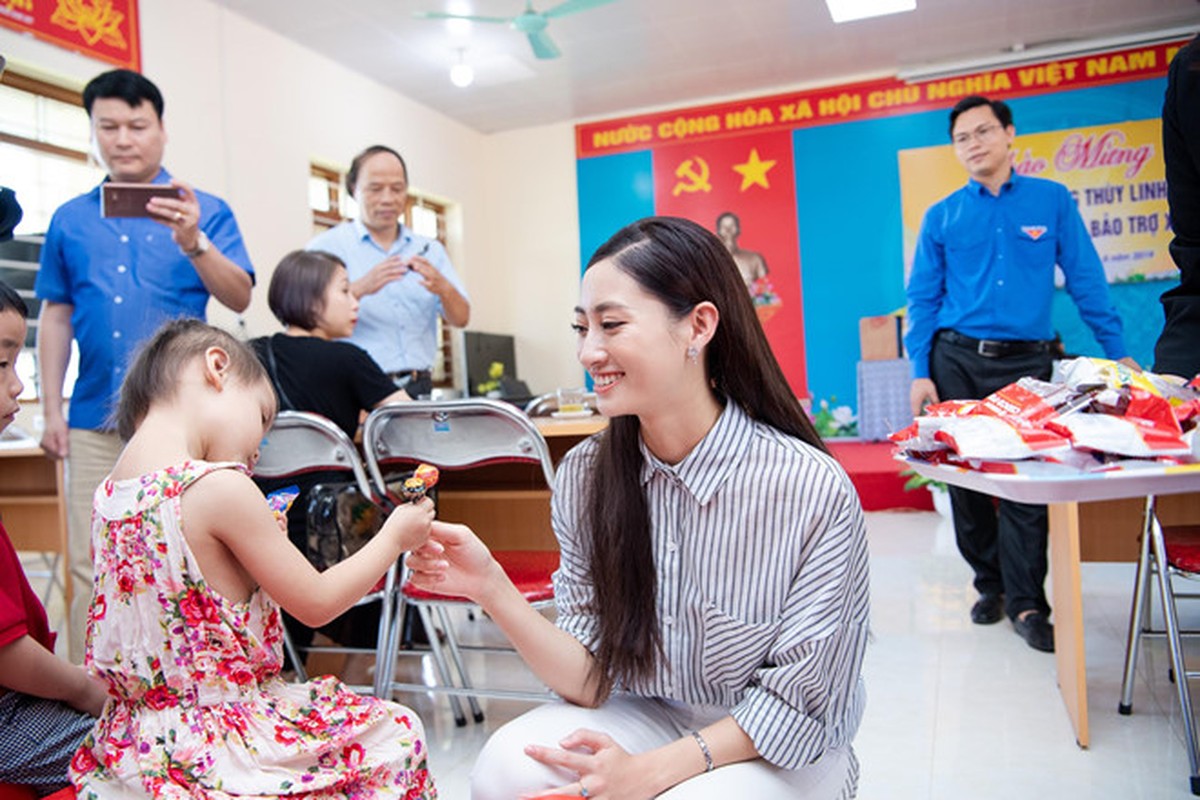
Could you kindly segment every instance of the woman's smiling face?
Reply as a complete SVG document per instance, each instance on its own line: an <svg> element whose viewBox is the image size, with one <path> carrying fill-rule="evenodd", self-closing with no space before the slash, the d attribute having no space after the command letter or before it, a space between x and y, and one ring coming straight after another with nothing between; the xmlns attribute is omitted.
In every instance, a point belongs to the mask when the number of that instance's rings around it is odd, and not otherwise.
<svg viewBox="0 0 1200 800"><path fill-rule="evenodd" d="M589 267L583 278L580 304L575 310L574 327L577 333L577 357L593 379L600 413L607 416L638 415L670 407L672 394L685 385L684 377L689 327L687 319L673 318L667 307L608 259Z"/></svg>

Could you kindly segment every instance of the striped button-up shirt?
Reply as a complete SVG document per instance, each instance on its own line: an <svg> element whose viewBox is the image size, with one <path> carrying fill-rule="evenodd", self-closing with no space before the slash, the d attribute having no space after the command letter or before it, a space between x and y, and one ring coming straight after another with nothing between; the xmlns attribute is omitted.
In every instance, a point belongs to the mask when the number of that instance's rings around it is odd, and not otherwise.
<svg viewBox="0 0 1200 800"><path fill-rule="evenodd" d="M768 762L792 770L816 761L827 750L849 746L860 722L865 699L860 673L868 632L868 556L862 507L851 483L833 457L752 418L731 401L707 435L680 464L668 465L643 448L642 482L648 502L658 586L656 606L665 654L652 676L620 690L689 704L725 707ZM594 436L567 454L556 476L552 520L561 548L561 569L554 575L559 625L594 652L599 634L589 564L590 541L586 531L585 498L598 443Z"/></svg>

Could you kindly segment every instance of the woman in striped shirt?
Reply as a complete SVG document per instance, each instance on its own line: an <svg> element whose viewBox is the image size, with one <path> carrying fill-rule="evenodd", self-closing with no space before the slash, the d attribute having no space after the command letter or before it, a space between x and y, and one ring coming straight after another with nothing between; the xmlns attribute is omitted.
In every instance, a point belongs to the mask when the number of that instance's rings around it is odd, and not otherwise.
<svg viewBox="0 0 1200 800"><path fill-rule="evenodd" d="M527 712L495 733L482 751L471 779L474 800L557 794L624 800L643 798L846 798L855 794L858 770L851 746L864 704L860 670L868 633L867 549L861 505L849 480L819 439L772 354L735 265L718 238L694 222L650 217L620 230L590 259L575 314L579 359L593 379L600 411L611 419L608 429L572 449L559 468L551 506L563 558L555 582L558 622L552 625L527 605L473 533L464 527L436 522L431 543L408 559L418 585L468 596L488 610L539 677L564 700Z"/></svg>

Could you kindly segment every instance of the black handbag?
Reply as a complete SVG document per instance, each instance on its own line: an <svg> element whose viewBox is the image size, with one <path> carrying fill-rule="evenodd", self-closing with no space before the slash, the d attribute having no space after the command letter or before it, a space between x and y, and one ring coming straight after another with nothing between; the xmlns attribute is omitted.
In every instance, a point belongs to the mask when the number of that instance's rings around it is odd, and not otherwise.
<svg viewBox="0 0 1200 800"><path fill-rule="evenodd" d="M310 491L306 515L307 538L305 553L315 568L322 571L357 552L382 526L387 514L380 506L362 495L356 483L350 482L317 483ZM399 492L405 480L414 474L410 471L395 476L387 484L394 493ZM435 494L435 488L428 492L432 498Z"/></svg>
<svg viewBox="0 0 1200 800"><path fill-rule="evenodd" d="M384 519L383 511L367 498L363 497L356 483L317 483L310 492L307 512L307 543L305 554L316 569L322 571L357 552L382 526Z"/></svg>

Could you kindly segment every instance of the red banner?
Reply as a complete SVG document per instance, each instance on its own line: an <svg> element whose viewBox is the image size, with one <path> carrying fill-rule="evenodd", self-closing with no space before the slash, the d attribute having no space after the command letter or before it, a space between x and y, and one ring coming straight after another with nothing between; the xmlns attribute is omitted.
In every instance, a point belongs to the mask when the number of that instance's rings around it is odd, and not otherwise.
<svg viewBox="0 0 1200 800"><path fill-rule="evenodd" d="M1002 99L1164 76L1173 54L1188 41L1175 42L1029 65L1010 67L958 77L910 83L891 78L610 120L576 126L577 158L648 149L665 145L858 120L947 108L972 93Z"/></svg>
<svg viewBox="0 0 1200 800"><path fill-rule="evenodd" d="M35 37L61 47L118 66L140 72L140 47L136 0L0 0L0 25L25 33L32 33Z"/></svg>
<svg viewBox="0 0 1200 800"><path fill-rule="evenodd" d="M802 397L807 395L802 299L791 139L789 132L777 131L700 144L689 143L657 148L653 155L656 207L657 214L689 218L716 232L725 241L741 271L772 349L795 393Z"/></svg>

